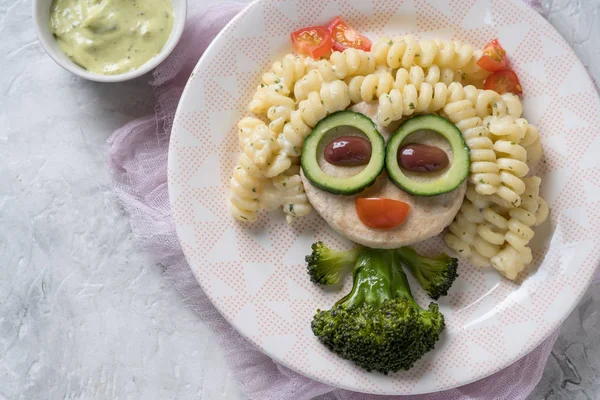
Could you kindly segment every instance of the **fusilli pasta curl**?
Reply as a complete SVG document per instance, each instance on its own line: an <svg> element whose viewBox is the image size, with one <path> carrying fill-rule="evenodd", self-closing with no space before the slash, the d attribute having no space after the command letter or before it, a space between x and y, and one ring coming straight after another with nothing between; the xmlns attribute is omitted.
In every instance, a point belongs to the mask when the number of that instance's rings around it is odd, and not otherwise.
<svg viewBox="0 0 600 400"><path fill-rule="evenodd" d="M281 207L286 215L286 219L288 223L292 222L294 218L308 215L311 212L312 208L305 193L301 178L299 174L300 171L298 166L293 166L280 175L273 178L270 185L266 185L261 196L261 204L265 209L269 210Z"/></svg>
<svg viewBox="0 0 600 400"><path fill-rule="evenodd" d="M272 158L278 150L279 146L276 140L277 134L269 129L261 120L251 117L245 117L238 123L239 129L240 145L244 153L252 160L254 164L260 168L264 168L271 162Z"/></svg>
<svg viewBox="0 0 600 400"><path fill-rule="evenodd" d="M516 207L520 206L521 200L520 196L525 190L525 184L522 179L529 172L529 168L526 163L527 159L527 153L525 149L517 143L504 140L497 140L494 144L494 149L496 153L498 165L501 171L500 176L502 184L498 189L496 193L499 197Z"/></svg>
<svg viewBox="0 0 600 400"><path fill-rule="evenodd" d="M525 199L519 207L508 210L509 219L507 224L508 230L505 236L505 245L495 256L491 258L491 264L495 268L509 279L515 279L518 274L532 261L532 255L531 250L528 246L529 242L534 236L534 232L530 227L535 226L538 221L536 214L542 202L545 203L539 196L539 187L541 180L538 176L523 179L526 185L526 189L523 194Z"/></svg>
<svg viewBox="0 0 600 400"><path fill-rule="evenodd" d="M475 186L475 190L482 195L490 195L496 193L501 185L500 168L497 163L496 156L493 143L489 137L489 132L483 124L482 120L477 116L472 104L468 99L455 101L444 106L444 112L463 134L466 143L469 147L471 151L471 171L470 180Z"/></svg>
<svg viewBox="0 0 600 400"><path fill-rule="evenodd" d="M317 70L322 78L326 82L331 82L335 80L341 80L349 77L358 76L365 76L371 74L375 71L375 60L372 53L356 49L350 48L341 52L333 51L329 59L321 59L310 64L309 69L313 69Z"/></svg>
<svg viewBox="0 0 600 400"><path fill-rule="evenodd" d="M506 110L507 114L516 119L520 118L522 114L523 109L522 108L522 104L518 96L512 93L507 92L501 95L502 98L506 106Z"/></svg>
<svg viewBox="0 0 600 400"><path fill-rule="evenodd" d="M394 79L391 73L386 69L378 69L375 73L364 76L357 76L348 80L349 95L352 103L358 103L362 101L370 102L390 92L394 85Z"/></svg>
<svg viewBox="0 0 600 400"><path fill-rule="evenodd" d="M283 106L292 109L296 106L296 102L286 94L269 86L263 85L258 87L256 92L253 97L253 98L248 107L248 110L257 115L265 115L270 108L274 106Z"/></svg>
<svg viewBox="0 0 600 400"><path fill-rule="evenodd" d="M260 201L259 197L262 190L264 179L251 175L248 170L239 165L234 168L232 177L230 181L230 193L227 205L230 212L235 218L242 221L253 222L257 219L257 213L260 208Z"/></svg>
<svg viewBox="0 0 600 400"><path fill-rule="evenodd" d="M350 103L350 99L348 91L348 86L342 81L338 80L336 81L323 83L319 92L311 92L306 99L299 103L297 110L292 111L289 122L284 125L282 133L277 137L280 147L280 152L275 159L277 163L273 165L267 175L269 177L273 177L282 173L292 165L283 161L291 157L297 157L301 155L302 147L304 140L318 121L331 113L345 109ZM275 168L276 164L280 167Z"/></svg>
<svg viewBox="0 0 600 400"><path fill-rule="evenodd" d="M414 65L426 68L435 64L441 68L449 68L453 70L462 70L466 77L475 77L483 80L488 74L484 72L477 66L476 62L480 54L475 52L472 46L455 41L427 40L418 41L409 35L392 38L386 37L378 39L373 45L372 49L377 65L386 65L393 69L403 68L407 69Z"/></svg>
<svg viewBox="0 0 600 400"><path fill-rule="evenodd" d="M283 86L287 95L293 94L294 84L305 75L310 64L315 60L301 55L288 54L280 61L274 63L269 71L263 75L262 80L265 85L272 87Z"/></svg>

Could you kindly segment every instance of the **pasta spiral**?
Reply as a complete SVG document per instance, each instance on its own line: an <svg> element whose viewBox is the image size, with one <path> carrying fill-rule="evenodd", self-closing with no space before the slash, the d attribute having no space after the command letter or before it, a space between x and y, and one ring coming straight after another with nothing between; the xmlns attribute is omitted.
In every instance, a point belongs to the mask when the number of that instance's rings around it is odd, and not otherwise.
<svg viewBox="0 0 600 400"><path fill-rule="evenodd" d="M502 117L487 116L482 120L492 135L494 139L501 139L517 143L521 143L526 134L527 127L524 125L516 122L512 116L508 115Z"/></svg>
<svg viewBox="0 0 600 400"><path fill-rule="evenodd" d="M277 151L279 146L276 140L276 133L270 130L261 120L250 117L246 117L241 120L238 125L240 129L240 146L247 157L251 159L256 166L261 168L267 166Z"/></svg>
<svg viewBox="0 0 600 400"><path fill-rule="evenodd" d="M305 75L308 67L313 60L301 55L288 54L280 61L276 62L272 65L271 70L264 74L262 78L263 83L269 87L273 87L278 85L282 86L286 94L291 94L295 83Z"/></svg>
<svg viewBox="0 0 600 400"><path fill-rule="evenodd" d="M409 116L415 113L436 112L443 108L447 101L449 94L449 87L444 83L439 81L439 68L430 68L426 74L422 67L414 66L409 69L401 68L397 71L393 89L388 93L380 96L379 101L377 119L382 126L387 126L392 122L400 119L404 116Z"/></svg>
<svg viewBox="0 0 600 400"><path fill-rule="evenodd" d="M385 65L393 69L402 68L409 68L414 65L426 68L435 64L441 68L449 68L453 70L462 70L465 75L482 79L488 75L475 64L479 56L470 45L455 41L427 40L418 41L410 35L392 38L386 37L379 38L373 45L372 50L377 65Z"/></svg>
<svg viewBox="0 0 600 400"><path fill-rule="evenodd" d="M441 82L448 86L453 82L461 82L462 78L460 74L456 73L452 70L447 68L440 69L437 65L433 65L425 69L419 66L413 66L408 69L404 68L400 68L396 71L396 75L394 84L394 88L401 90L408 84L414 85L417 90L419 90L424 82L433 86L438 83Z"/></svg>
<svg viewBox="0 0 600 400"><path fill-rule="evenodd" d="M309 65L309 69L313 69L317 70L324 81L329 82L355 76L365 76L371 74L375 71L375 60L371 52L367 52L353 48L349 48L340 53L336 51L332 52L329 59L323 59L313 62Z"/></svg>
<svg viewBox="0 0 600 400"><path fill-rule="evenodd" d="M418 112L435 112L442 108L446 100L447 88L445 84L439 82L433 86L425 82L421 85L421 89L419 92L414 85L406 85L402 90L394 89L387 94L382 95L379 99L377 118L382 126L387 126L392 122L400 119L404 116L408 116Z"/></svg>
<svg viewBox="0 0 600 400"><path fill-rule="evenodd" d="M472 92L472 95L468 97L473 104L477 113L478 117L482 119L488 116L503 116L507 114L507 107L503 98L503 97L496 92L491 90L483 90L479 89L476 93Z"/></svg>
<svg viewBox="0 0 600 400"><path fill-rule="evenodd" d="M289 121L291 115L292 109L288 108L284 106L273 106L268 109L267 114L268 119L271 121L268 126L270 130L278 134L283 130L285 123Z"/></svg>
<svg viewBox="0 0 600 400"><path fill-rule="evenodd" d="M526 163L527 157L527 153L525 149L517 143L504 140L499 140L494 143L494 149L498 158L497 162L501 171L500 176L502 184L497 191L497 195L515 207L519 206L521 202L521 195L525 190L525 184L522 179L529 172L529 168Z"/></svg>
<svg viewBox="0 0 600 400"><path fill-rule="evenodd" d="M528 244L535 234L531 227L541 223L548 215L546 202L539 196L540 177L529 177L523 179L526 187L523 196L524 200L519 207L506 208L494 204L493 196L487 196L477 193L472 185L467 186L466 198L459 212L444 237L444 241L452 250L469 259L474 264L481 267L491 265L508 278L513 280L532 260L532 254Z"/></svg>
<svg viewBox="0 0 600 400"><path fill-rule="evenodd" d="M365 76L357 76L350 79L348 83L349 96L352 103L358 103L362 101L370 102L390 92L394 85L394 79L390 72L386 69L380 69L372 74Z"/></svg>
<svg viewBox="0 0 600 400"><path fill-rule="evenodd" d="M496 255L505 241L505 233L508 227L508 220L494 208L490 207L491 203L475 191L473 186L469 185L465 200L454 222L450 225L449 231L443 238L449 247L463 256L470 259L476 266L485 266L490 265L490 258Z"/></svg>
<svg viewBox="0 0 600 400"><path fill-rule="evenodd" d="M277 106L283 106L292 109L295 107L296 103L294 100L280 90L275 89L270 86L263 85L259 86L248 107L249 111L258 115L265 115L270 107Z"/></svg>
<svg viewBox="0 0 600 400"><path fill-rule="evenodd" d="M502 98L506 106L506 110L507 114L514 118L515 120L521 117L523 109L522 108L522 104L518 96L512 93L508 92L501 95L501 99Z"/></svg>
<svg viewBox="0 0 600 400"><path fill-rule="evenodd" d="M505 236L505 246L495 256L491 258L491 264L495 268L509 279L514 279L532 260L531 248L527 247L535 232L530 228L538 222L536 215L541 203L546 204L539 196L539 187L541 180L539 177L525 178L526 188L523 194L528 200L523 202L520 207L511 209L507 212L510 218L507 225L508 230Z"/></svg>
<svg viewBox="0 0 600 400"><path fill-rule="evenodd" d="M264 115L272 106L284 106L291 109L295 106L296 102L290 97L293 93L294 85L296 81L304 76L312 59L294 55L289 53L280 61L273 64L270 71L263 75L261 83L248 106L248 110L259 115Z"/></svg>
<svg viewBox="0 0 600 400"><path fill-rule="evenodd" d="M323 80L322 75L316 70L314 69L309 71L306 75L296 82L294 88L294 93L297 101L299 102L306 99L311 92L318 91L320 90Z"/></svg>
<svg viewBox="0 0 600 400"><path fill-rule="evenodd" d="M463 134L465 141L471 152L471 168L470 180L475 186L475 190L482 195L490 195L496 193L501 185L500 168L497 162L493 143L489 136L489 131L483 124L482 120L477 116L472 104L469 100L463 99L445 105L443 110L449 118Z"/></svg>
<svg viewBox="0 0 600 400"><path fill-rule="evenodd" d="M237 219L242 221L253 222L257 219L257 213L260 208L260 202L259 198L264 179L252 175L240 165L234 168L233 175L230 181L230 195L227 204L230 213Z"/></svg>
<svg viewBox="0 0 600 400"><path fill-rule="evenodd" d="M350 99L348 91L348 86L342 81L339 80L323 84L319 92L311 92L306 100L299 103L297 110L292 111L289 122L284 125L282 133L277 137L280 147L280 153L276 158L280 166L277 168L273 168L267 173L266 177L273 177L278 175L285 171L291 165L291 161L287 165L282 161L293 157L297 157L301 155L302 147L304 140L318 121L331 113L345 109L350 103Z"/></svg>
<svg viewBox="0 0 600 400"><path fill-rule="evenodd" d="M520 145L526 149L527 155L527 163L532 167L536 165L540 161L543 156L543 150L538 130L534 125L528 123L528 121L522 118L520 118L514 122L522 127L521 128L525 133Z"/></svg>
<svg viewBox="0 0 600 400"><path fill-rule="evenodd" d="M301 178L299 174L300 171L298 166L293 166L284 173L272 179L270 186L265 187L261 200L261 205L268 210L281 207L286 215L286 219L288 223L292 222L294 218L308 215L313 210L305 193Z"/></svg>

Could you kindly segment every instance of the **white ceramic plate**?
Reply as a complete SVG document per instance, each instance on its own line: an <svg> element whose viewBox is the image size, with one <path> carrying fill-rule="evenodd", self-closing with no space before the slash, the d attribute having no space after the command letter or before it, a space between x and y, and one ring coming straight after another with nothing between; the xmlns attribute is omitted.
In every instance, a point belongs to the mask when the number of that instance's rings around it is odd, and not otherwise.
<svg viewBox="0 0 600 400"><path fill-rule="evenodd" d="M203 289L227 320L252 343L280 363L314 379L356 391L386 394L412 394L443 390L468 383L498 371L528 353L555 330L577 303L592 278L600 256L600 195L600 102L586 71L567 44L545 20L519 1L499 0L452 1L444 0L284 0L255 2L234 19L215 40L196 67L182 97L173 126L169 152L169 191L177 232L188 261ZM365 371L331 354L314 338L309 324L317 308L326 309L350 289L349 280L341 292L326 291L310 283L303 260L317 238L335 247L345 242L314 213L288 227L280 213L263 214L255 225L237 224L228 214L225 203L229 177L238 153L236 123L242 116L264 70L292 49L288 33L303 26L325 23L339 14L353 26L371 37L411 33L422 38L437 37L462 40L480 48L490 39L498 36L523 84L525 117L540 128L546 156L542 169L542 194L552 208L550 220L538 229L533 243L535 261L526 280L513 284L494 271L477 269L462 261L458 278L449 295L439 301L447 322L447 332L435 348L411 370L386 376ZM422 247L445 252L441 239L433 238ZM412 285L419 303L429 302L416 284Z"/></svg>

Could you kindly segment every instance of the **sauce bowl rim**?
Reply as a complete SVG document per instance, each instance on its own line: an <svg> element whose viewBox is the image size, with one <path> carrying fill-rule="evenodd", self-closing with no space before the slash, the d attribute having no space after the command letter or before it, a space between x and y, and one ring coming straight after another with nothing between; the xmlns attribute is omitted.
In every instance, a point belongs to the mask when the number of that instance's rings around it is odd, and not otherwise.
<svg viewBox="0 0 600 400"><path fill-rule="evenodd" d="M172 30L166 43L158 54L134 70L119 74L111 75L104 75L88 71L76 64L61 50L51 32L49 23L50 19L50 10L53 0L33 0L33 17L37 38L48 55L60 66L64 69L72 73L85 79L97 82L121 82L131 80L141 76L151 71L164 61L172 52L182 36L184 30L187 13L187 0L170 0L174 10L174 18ZM176 6L179 12L175 13Z"/></svg>

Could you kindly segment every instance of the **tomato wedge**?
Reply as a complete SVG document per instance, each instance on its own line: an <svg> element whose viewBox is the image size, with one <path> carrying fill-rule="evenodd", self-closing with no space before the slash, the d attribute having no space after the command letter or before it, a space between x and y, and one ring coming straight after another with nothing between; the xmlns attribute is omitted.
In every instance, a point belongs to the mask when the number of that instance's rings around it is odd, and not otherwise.
<svg viewBox="0 0 600 400"><path fill-rule="evenodd" d="M389 230L403 223L409 214L410 208L409 204L396 200L385 198L356 198L355 203L355 207L360 220L366 226L373 229Z"/></svg>
<svg viewBox="0 0 600 400"><path fill-rule="evenodd" d="M347 24L338 16L329 23L328 28L333 40L332 48L336 51L342 51L348 48L354 48L366 51L370 51L372 42L367 37L359 33Z"/></svg>
<svg viewBox="0 0 600 400"><path fill-rule="evenodd" d="M332 41L330 33L325 27L317 26L310 27L306 27L298 30L292 33L291 36L294 47L298 53L310 56L314 59L318 59L330 53L332 45Z"/></svg>
<svg viewBox="0 0 600 400"><path fill-rule="evenodd" d="M510 92L514 94L518 95L522 93L522 88L520 82L516 73L509 69L505 69L496 72L487 78L484 84L484 90L493 90L500 94Z"/></svg>
<svg viewBox="0 0 600 400"><path fill-rule="evenodd" d="M483 69L488 71L493 72L504 69L508 66L508 59L506 55L506 52L497 39L492 39L484 48L482 57L477 61L477 65Z"/></svg>

